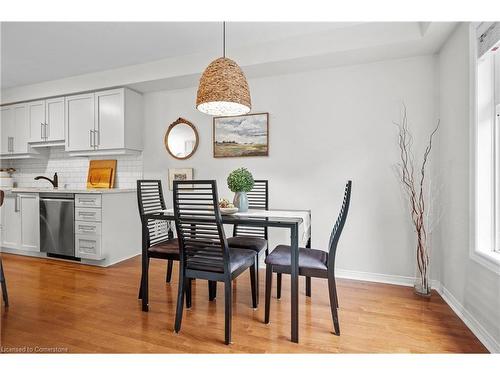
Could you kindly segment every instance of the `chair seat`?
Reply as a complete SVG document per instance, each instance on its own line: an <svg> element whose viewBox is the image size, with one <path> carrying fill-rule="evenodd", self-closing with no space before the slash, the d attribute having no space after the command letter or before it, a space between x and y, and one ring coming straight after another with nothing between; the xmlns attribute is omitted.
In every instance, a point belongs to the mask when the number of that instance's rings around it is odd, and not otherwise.
<svg viewBox="0 0 500 375"><path fill-rule="evenodd" d="M267 240L258 237L244 236L238 236L232 237L227 239L228 246L237 248L250 249L259 253L267 249L268 245Z"/></svg>
<svg viewBox="0 0 500 375"><path fill-rule="evenodd" d="M246 264L251 263L255 258L255 251L253 250L241 248L237 248L229 247L230 265L230 271L231 273L235 271Z"/></svg>
<svg viewBox="0 0 500 375"><path fill-rule="evenodd" d="M175 259L173 258L179 259L179 246L177 238L173 238L154 245L149 248L148 251L150 257L166 258Z"/></svg>
<svg viewBox="0 0 500 375"><path fill-rule="evenodd" d="M305 248L299 248L299 270L304 269L327 270L328 258L328 253L320 250ZM286 245L279 245L265 258L265 263L273 266L286 267L291 267L291 247Z"/></svg>
<svg viewBox="0 0 500 375"><path fill-rule="evenodd" d="M241 267L250 263L254 260L256 254L255 251L249 249L233 248L228 248L229 252L230 262L229 269L231 273L235 271ZM193 269L206 270L210 268L210 265L206 264L206 259L196 255L189 258L187 265L188 269Z"/></svg>

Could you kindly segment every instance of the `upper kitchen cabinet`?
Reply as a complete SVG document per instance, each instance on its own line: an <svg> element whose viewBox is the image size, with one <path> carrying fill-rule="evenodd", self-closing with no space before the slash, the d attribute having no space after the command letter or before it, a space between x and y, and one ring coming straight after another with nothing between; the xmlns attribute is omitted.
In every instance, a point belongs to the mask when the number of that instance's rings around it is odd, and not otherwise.
<svg viewBox="0 0 500 375"><path fill-rule="evenodd" d="M93 155L97 154L108 155L142 151L142 133L141 129L142 119L142 96L134 91L125 88L121 88L86 94L66 97L66 150L73 155Z"/></svg>
<svg viewBox="0 0 500 375"><path fill-rule="evenodd" d="M1 129L0 158L4 159L29 158L37 155L31 148L28 143L30 131L27 116L27 107L26 103L21 103L1 107L1 121L0 125Z"/></svg>
<svg viewBox="0 0 500 375"><path fill-rule="evenodd" d="M94 93L70 96L65 98L65 116L66 138L65 147L67 151L87 151L94 150L94 110Z"/></svg>
<svg viewBox="0 0 500 375"><path fill-rule="evenodd" d="M33 147L41 146L60 145L64 145L65 135L65 125L64 121L65 105L64 97L56 98L27 103L28 118L30 133L30 142L34 142Z"/></svg>

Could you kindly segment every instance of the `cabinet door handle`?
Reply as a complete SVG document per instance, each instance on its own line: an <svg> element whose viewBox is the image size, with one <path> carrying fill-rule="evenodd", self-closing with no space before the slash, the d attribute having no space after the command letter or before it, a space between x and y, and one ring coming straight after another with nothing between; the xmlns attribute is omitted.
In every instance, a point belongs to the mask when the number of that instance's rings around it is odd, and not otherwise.
<svg viewBox="0 0 500 375"><path fill-rule="evenodd" d="M93 130L89 130L90 139L89 141L90 147L93 147Z"/></svg>
<svg viewBox="0 0 500 375"><path fill-rule="evenodd" d="M40 137L42 141L44 138L43 129L44 131L44 123L41 122L40 125L41 126L40 131Z"/></svg>
<svg viewBox="0 0 500 375"><path fill-rule="evenodd" d="M95 146L98 147L100 144L100 132L99 130L95 130L94 133L95 134L97 135L97 142L94 141Z"/></svg>
<svg viewBox="0 0 500 375"><path fill-rule="evenodd" d="M45 125L45 139L48 140L49 134L49 126L46 122L44 125Z"/></svg>
<svg viewBox="0 0 500 375"><path fill-rule="evenodd" d="M19 212L18 201L19 197L20 196L16 195L14 200L15 202L14 212Z"/></svg>
<svg viewBox="0 0 500 375"><path fill-rule="evenodd" d="M88 246L79 246L80 249L95 250L95 246L92 247Z"/></svg>

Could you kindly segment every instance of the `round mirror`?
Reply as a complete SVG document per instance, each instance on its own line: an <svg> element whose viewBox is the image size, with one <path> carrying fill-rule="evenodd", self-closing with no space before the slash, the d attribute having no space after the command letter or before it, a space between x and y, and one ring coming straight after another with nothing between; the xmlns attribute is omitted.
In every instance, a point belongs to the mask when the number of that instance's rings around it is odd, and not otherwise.
<svg viewBox="0 0 500 375"><path fill-rule="evenodd" d="M194 125L190 122L182 118L179 118L169 126L164 139L165 146L170 155L177 159L187 159L195 153L198 145L198 134Z"/></svg>

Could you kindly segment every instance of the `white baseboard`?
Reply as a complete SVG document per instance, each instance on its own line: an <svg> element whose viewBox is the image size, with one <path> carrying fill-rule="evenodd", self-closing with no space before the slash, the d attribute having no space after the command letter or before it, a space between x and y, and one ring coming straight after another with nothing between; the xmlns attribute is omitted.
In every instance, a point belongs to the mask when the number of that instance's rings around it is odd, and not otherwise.
<svg viewBox="0 0 500 375"><path fill-rule="evenodd" d="M440 282L436 280L431 281L432 288L438 292L443 299L455 313L491 353L500 353L500 345L473 316ZM414 286L414 278L405 276L390 275L359 271L353 271L342 269L336 269L336 277L341 278L363 281L383 283L404 286Z"/></svg>
<svg viewBox="0 0 500 375"><path fill-rule="evenodd" d="M339 278L351 279L356 280L383 283L404 286L414 286L414 279L413 277L394 275L383 274L367 272L359 271L354 271L342 269L335 269L335 276ZM435 285L435 281L431 281L431 285Z"/></svg>
<svg viewBox="0 0 500 375"><path fill-rule="evenodd" d="M492 336L486 330L474 317L447 289L443 286L439 292L442 298L473 333L490 352L491 353L500 353L500 343Z"/></svg>

